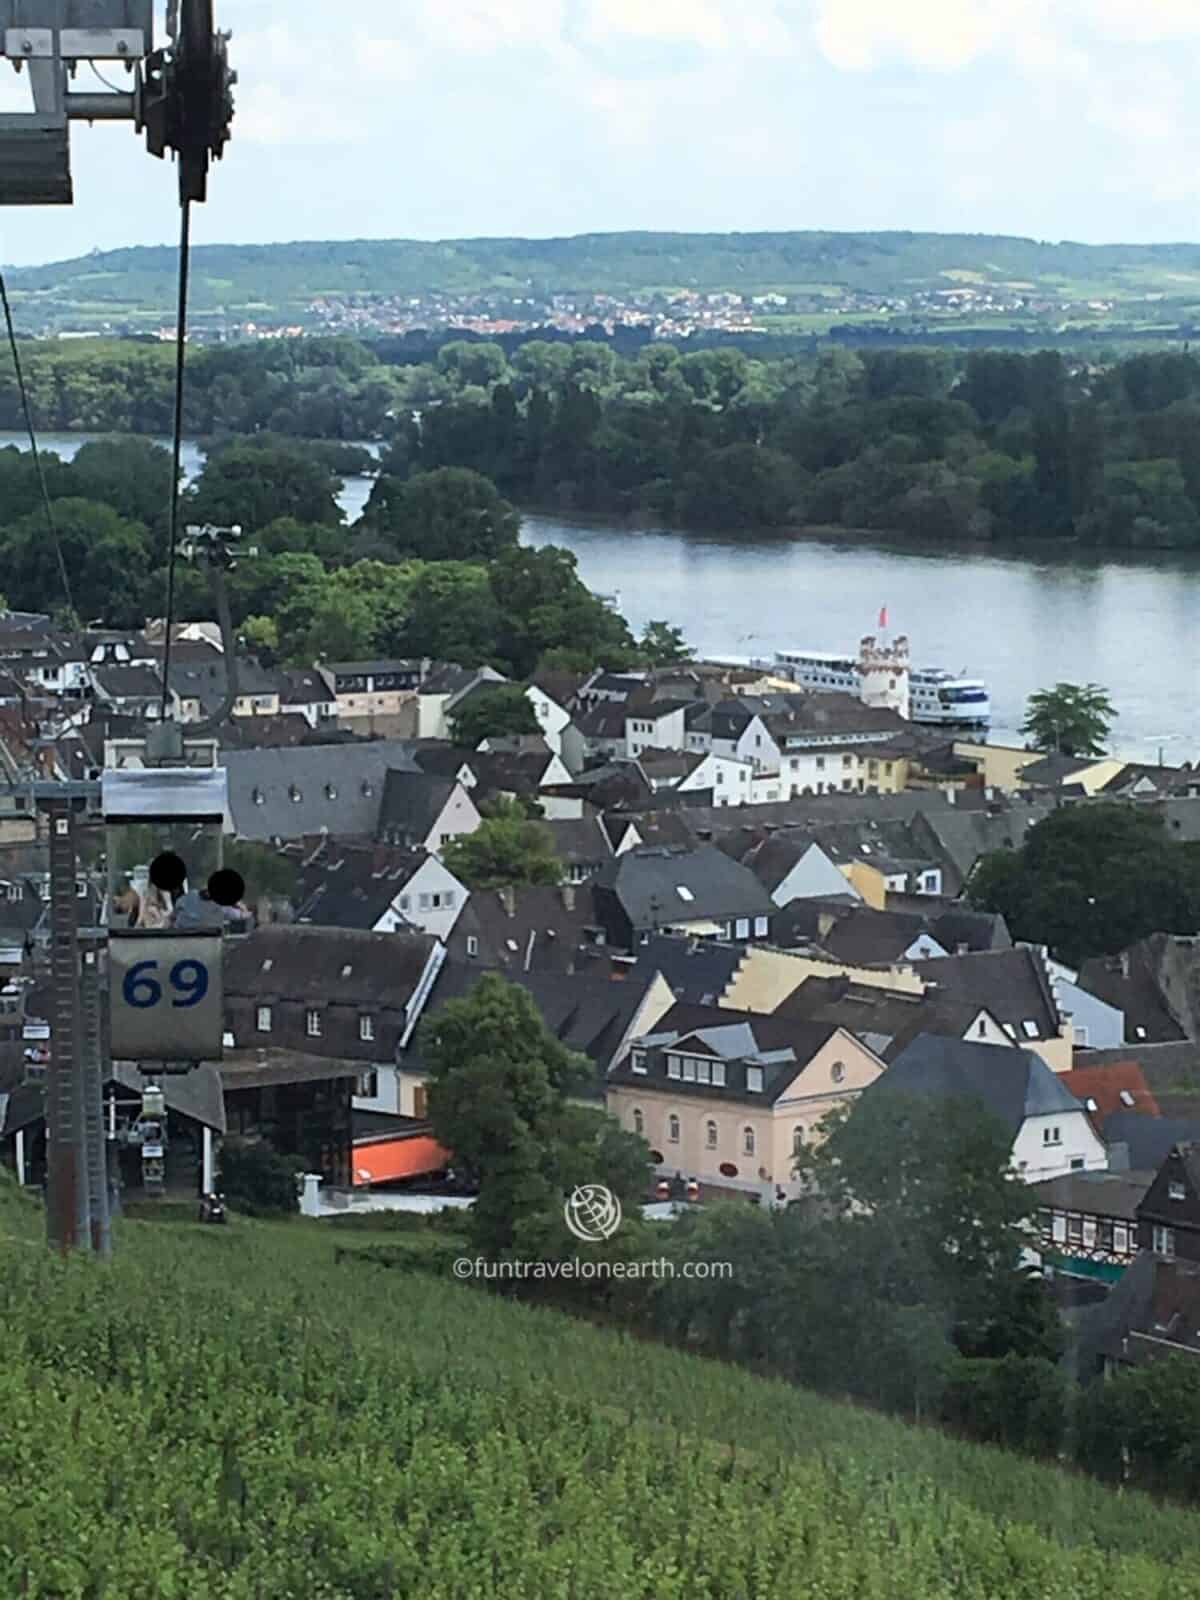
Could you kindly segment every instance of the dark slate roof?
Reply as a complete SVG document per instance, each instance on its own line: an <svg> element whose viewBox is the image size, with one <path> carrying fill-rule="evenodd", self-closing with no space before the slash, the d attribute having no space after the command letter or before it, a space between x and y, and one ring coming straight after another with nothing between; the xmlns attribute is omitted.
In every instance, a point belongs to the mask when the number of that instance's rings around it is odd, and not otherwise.
<svg viewBox="0 0 1200 1600"><path fill-rule="evenodd" d="M964 1040L980 1009L974 1005L926 996L920 997L853 982L849 977L841 976L829 978L809 977L776 1008L776 1015L795 1015L838 1024L865 1043L887 1061L893 1060L921 1033Z"/></svg>
<svg viewBox="0 0 1200 1600"><path fill-rule="evenodd" d="M423 839L428 835L455 790L455 780L409 770L392 770L387 773L377 828L382 836L396 834L412 840Z"/></svg>
<svg viewBox="0 0 1200 1600"><path fill-rule="evenodd" d="M381 934L337 928L268 924L243 939L227 942L223 972L225 996L276 996L284 999L387 1008L405 1007L423 972L436 939L423 933Z"/></svg>
<svg viewBox="0 0 1200 1600"><path fill-rule="evenodd" d="M926 933L925 919L914 914L875 910L866 906L859 906L840 917L821 941L824 948L839 961L861 966L888 965L900 959L908 949Z"/></svg>
<svg viewBox="0 0 1200 1600"><path fill-rule="evenodd" d="M727 990L744 959L747 948L744 944L652 933L645 944L638 945L634 974L651 978L656 971L662 976L678 1001L707 1006L719 1004L721 995Z"/></svg>
<svg viewBox="0 0 1200 1600"><path fill-rule="evenodd" d="M906 720L890 708L869 706L856 696L847 692L819 693L759 696L754 698L764 709L764 723L778 743L809 733L852 737L856 734L890 731L903 732L909 726Z"/></svg>
<svg viewBox="0 0 1200 1600"><path fill-rule="evenodd" d="M583 866L606 860L613 852L598 813L593 811L581 818L551 819L543 824L553 836L555 854L562 863Z"/></svg>
<svg viewBox="0 0 1200 1600"><path fill-rule="evenodd" d="M602 740L623 740L625 735L625 706L623 701L604 700L596 703L574 717L575 725L585 739Z"/></svg>
<svg viewBox="0 0 1200 1600"><path fill-rule="evenodd" d="M372 659L357 661L329 662L324 664L325 670L338 676L359 675L383 675L399 673L408 674L420 669L421 663L419 659L412 658Z"/></svg>
<svg viewBox="0 0 1200 1600"><path fill-rule="evenodd" d="M1185 1031L1171 1011L1159 981L1156 957L1156 940L1142 940L1121 955L1095 957L1084 962L1079 971L1078 982L1080 987L1123 1012L1125 1017L1125 1038L1132 1044L1180 1041L1185 1037Z"/></svg>
<svg viewBox="0 0 1200 1600"><path fill-rule="evenodd" d="M223 1087L226 1092L291 1083L358 1078L364 1071L364 1062L285 1049L260 1047L256 1049L227 1050L219 1067Z"/></svg>
<svg viewBox="0 0 1200 1600"><path fill-rule="evenodd" d="M296 921L323 926L371 930L429 855L423 850L407 850L385 846L351 847L329 839L304 862L300 872L296 901Z"/></svg>
<svg viewBox="0 0 1200 1600"><path fill-rule="evenodd" d="M415 770L409 741L378 740L345 744L231 751L223 758L228 774L230 808L236 833L248 839L295 839L327 832L344 837L374 837L387 774L393 768Z"/></svg>
<svg viewBox="0 0 1200 1600"><path fill-rule="evenodd" d="M1056 786L1095 765L1100 758L1092 757L1075 757L1051 752L1024 766L1020 774L1020 781L1024 784L1032 784L1042 786Z"/></svg>
<svg viewBox="0 0 1200 1600"><path fill-rule="evenodd" d="M222 1134L227 1130L220 1073L212 1063L201 1063L185 1073L164 1075L160 1080L167 1110L186 1116ZM44 1082L31 1081L21 1084L8 1095L0 1131L0 1137L10 1137L19 1130L41 1120L44 1114ZM112 1064L109 1081L139 1095L147 1082L135 1064L119 1061Z"/></svg>
<svg viewBox="0 0 1200 1600"><path fill-rule="evenodd" d="M153 668L143 665L102 666L93 671L94 680L107 697L112 699L151 698L162 694L162 676Z"/></svg>
<svg viewBox="0 0 1200 1600"><path fill-rule="evenodd" d="M955 954L960 944L966 945L968 952L1011 949L1013 943L1005 919L1001 914L975 910L960 906L954 906L936 913L931 909L929 920L929 931L950 954Z"/></svg>
<svg viewBox="0 0 1200 1600"><path fill-rule="evenodd" d="M315 669L297 668L284 668L277 673L281 704L291 705L328 704L333 698L329 686Z"/></svg>
<svg viewBox="0 0 1200 1600"><path fill-rule="evenodd" d="M755 875L712 845L704 845L690 851L652 846L637 847L609 860L594 878L596 886L613 890L634 928L652 928L686 922L770 914L775 909L770 897ZM680 886L689 892L681 896Z"/></svg>
<svg viewBox="0 0 1200 1600"><path fill-rule="evenodd" d="M1027 1117L1085 1111L1082 1105L1062 1085L1053 1071L1033 1051L1019 1047L1011 1049L922 1033L897 1055L881 1078L865 1091L871 1094L901 1093L942 1098L972 1098L981 1101L1015 1137Z"/></svg>
<svg viewBox="0 0 1200 1600"><path fill-rule="evenodd" d="M520 886L507 890L478 890L471 893L448 938L446 947L455 958L473 962L475 966L502 970L513 975L525 972L568 972L578 966L580 948L588 942L588 930L597 926L589 882L576 886ZM476 957L468 956L467 941L470 937L479 941Z"/></svg>
<svg viewBox="0 0 1200 1600"><path fill-rule="evenodd" d="M935 985L938 996L970 1003L989 1011L1000 1023L1013 1029L1016 1043L1024 1045L1034 1038L1051 1039L1059 1037L1059 1016L1043 963L1037 951L1021 947L1008 950L987 951L912 962L915 971L929 985ZM1023 1024L1033 1022L1037 1032L1031 1034Z"/></svg>
<svg viewBox="0 0 1200 1600"><path fill-rule="evenodd" d="M1154 1171L1115 1171L1072 1172L1031 1185L1031 1193L1036 1196L1038 1205L1063 1210L1135 1221L1138 1207L1155 1178Z"/></svg>
<svg viewBox="0 0 1200 1600"><path fill-rule="evenodd" d="M1078 1330L1078 1368L1081 1379L1095 1377L1098 1358L1104 1356L1134 1365L1165 1358L1177 1352L1175 1346L1200 1354L1200 1263L1167 1260L1143 1250L1124 1272L1106 1299L1088 1312ZM1138 1339L1138 1334L1150 1335L1148 1339Z"/></svg>
<svg viewBox="0 0 1200 1600"><path fill-rule="evenodd" d="M1157 1117L1135 1110L1120 1110L1104 1119L1102 1136L1109 1145L1125 1144L1128 1150L1130 1168L1157 1171L1175 1145L1200 1140L1200 1119L1165 1116Z"/></svg>
<svg viewBox="0 0 1200 1600"><path fill-rule="evenodd" d="M614 1065L608 1081L630 1086L660 1087L669 1084L671 1093L688 1098L774 1104L813 1057L839 1031L836 1026L717 1007L678 1002L636 1043L651 1052L649 1074L633 1073L630 1055ZM722 1086L667 1078L663 1058L653 1053L693 1040L702 1052L728 1063L726 1084ZM750 1092L746 1086L746 1065L761 1066L764 1089Z"/></svg>
<svg viewBox="0 0 1200 1600"><path fill-rule="evenodd" d="M538 794L544 774L554 759L553 752L539 739L540 748L479 750L470 752L468 763L478 782L478 792L481 796L496 792L533 798Z"/></svg>

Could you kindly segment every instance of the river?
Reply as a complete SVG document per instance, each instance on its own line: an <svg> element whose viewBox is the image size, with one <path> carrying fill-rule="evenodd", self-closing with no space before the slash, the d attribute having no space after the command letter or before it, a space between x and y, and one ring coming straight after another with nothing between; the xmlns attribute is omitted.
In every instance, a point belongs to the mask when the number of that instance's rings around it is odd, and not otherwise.
<svg viewBox="0 0 1200 1600"><path fill-rule="evenodd" d="M652 618L676 623L698 653L769 656L778 648L853 650L886 605L891 632L909 635L914 665L938 665L986 678L992 695L992 742L1021 742L1016 732L1028 694L1059 681L1099 683L1108 690L1118 712L1111 739L1122 756L1174 764L1200 757L1200 642L1200 556L1166 553L1125 560L1108 554L945 550L834 535L751 541L675 530L634 532L599 523L538 516L525 519L524 540L531 545L560 544L575 552L583 580L597 592L619 594L621 610L636 631Z"/></svg>
<svg viewBox="0 0 1200 1600"><path fill-rule="evenodd" d="M1028 694L1059 681L1096 682L1107 688L1117 709L1112 745L1124 756L1173 764L1200 757L1200 646L1195 623L1200 610L1200 556L1168 552L1127 557L1104 553L977 549L949 551L846 534L748 540L676 530L632 531L599 521L527 516L522 539L532 546L559 544L575 552L583 581L599 592L619 595L622 612L637 632L651 618L676 623L696 651L720 655L770 656L776 648L853 649L886 605L891 632L909 634L914 662L985 677L992 695L994 742L1020 742L1016 732ZM348 478L338 499L348 522L360 515L371 489L371 478ZM67 459L91 436L83 434L43 434L38 445ZM190 440L181 451L185 475L191 479L203 464L203 451ZM24 435L0 434L0 445L26 446Z"/></svg>

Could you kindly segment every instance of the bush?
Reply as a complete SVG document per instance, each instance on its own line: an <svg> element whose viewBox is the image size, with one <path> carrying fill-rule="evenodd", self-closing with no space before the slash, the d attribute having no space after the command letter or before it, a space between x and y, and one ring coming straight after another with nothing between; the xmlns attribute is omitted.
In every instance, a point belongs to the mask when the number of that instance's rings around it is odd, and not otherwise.
<svg viewBox="0 0 1200 1600"><path fill-rule="evenodd" d="M222 1148L221 1165L223 1189L229 1207L254 1216L295 1215L298 1207L297 1177L304 1169L304 1164L297 1158L278 1154L262 1141L236 1138L226 1140Z"/></svg>

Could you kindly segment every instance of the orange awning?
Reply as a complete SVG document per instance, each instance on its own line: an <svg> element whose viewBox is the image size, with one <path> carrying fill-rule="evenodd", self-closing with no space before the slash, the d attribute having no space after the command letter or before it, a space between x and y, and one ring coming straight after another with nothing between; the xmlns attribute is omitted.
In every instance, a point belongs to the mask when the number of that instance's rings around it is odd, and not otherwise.
<svg viewBox="0 0 1200 1600"><path fill-rule="evenodd" d="M353 1184L358 1186L433 1173L441 1170L450 1163L450 1155L430 1134L409 1137L356 1142L353 1148Z"/></svg>

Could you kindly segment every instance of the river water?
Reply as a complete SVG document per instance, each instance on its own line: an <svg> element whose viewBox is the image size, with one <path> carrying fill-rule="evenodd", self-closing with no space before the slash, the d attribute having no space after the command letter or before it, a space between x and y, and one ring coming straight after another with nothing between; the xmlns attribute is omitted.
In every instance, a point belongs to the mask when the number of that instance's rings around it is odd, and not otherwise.
<svg viewBox="0 0 1200 1600"><path fill-rule="evenodd" d="M937 665L985 678L992 694L992 741L1020 742L1016 732L1028 694L1058 681L1097 682L1107 689L1118 711L1112 741L1119 754L1176 764L1200 758L1200 555L1055 554L1046 550L953 550L843 534L748 540L678 530L634 531L597 521L528 516L522 539L534 547L555 543L575 552L583 580L597 592L619 595L620 608L636 632L651 618L680 625L691 647L705 654L769 657L777 648L853 650L886 605L890 630L910 637L914 665ZM350 477L338 499L349 522L361 514L373 480ZM45 434L38 445L67 459L91 436ZM190 440L181 451L185 475L191 479L203 464L203 452ZM27 444L21 435L0 434L0 447Z"/></svg>
<svg viewBox="0 0 1200 1600"><path fill-rule="evenodd" d="M1200 643L1200 557L1168 553L1131 560L1100 554L1049 555L1043 546L1022 553L913 547L845 534L751 541L675 530L636 532L597 523L529 516L523 524L526 543L565 545L577 555L581 577L595 591L620 594L620 609L636 631L652 618L675 623L698 653L769 656L777 649L854 650L861 635L875 630L880 608L886 606L890 631L909 635L914 665L937 665L986 678L992 695L992 742L1015 742L1027 695L1059 681L1099 683L1108 690L1119 714L1112 733L1113 749L1130 757L1173 764L1200 757Z"/></svg>

